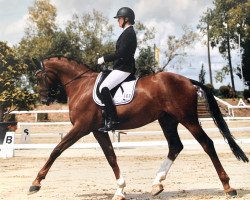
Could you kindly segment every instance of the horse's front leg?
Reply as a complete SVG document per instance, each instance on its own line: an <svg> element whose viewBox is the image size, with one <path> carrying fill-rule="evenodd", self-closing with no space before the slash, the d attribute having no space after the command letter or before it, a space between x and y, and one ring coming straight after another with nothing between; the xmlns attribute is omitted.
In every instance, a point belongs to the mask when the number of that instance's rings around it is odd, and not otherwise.
<svg viewBox="0 0 250 200"><path fill-rule="evenodd" d="M108 133L97 132L93 132L94 135L96 139L100 145L105 155L105 156L113 170L117 181L117 189L113 198L111 199L114 200L125 200L125 196L123 191L126 184L124 179L120 172L119 165L118 167L116 156L109 136Z"/></svg>
<svg viewBox="0 0 250 200"><path fill-rule="evenodd" d="M82 136L87 134L88 133L84 134L85 133L81 128L80 126L74 126L70 131L62 140L59 144L55 147L46 163L37 175L36 179L33 181L32 185L29 190L29 194L31 194L35 193L39 191L41 187L41 182L46 176L49 170L56 159L56 158L60 156L62 152L72 145L82 137Z"/></svg>

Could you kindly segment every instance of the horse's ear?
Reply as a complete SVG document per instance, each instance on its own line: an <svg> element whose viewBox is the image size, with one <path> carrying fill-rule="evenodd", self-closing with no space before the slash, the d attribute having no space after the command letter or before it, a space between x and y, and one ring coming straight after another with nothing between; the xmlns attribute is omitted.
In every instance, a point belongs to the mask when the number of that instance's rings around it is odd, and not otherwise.
<svg viewBox="0 0 250 200"><path fill-rule="evenodd" d="M39 59L33 58L32 59L35 65L37 70L43 70L43 66L41 66L41 63L37 60Z"/></svg>

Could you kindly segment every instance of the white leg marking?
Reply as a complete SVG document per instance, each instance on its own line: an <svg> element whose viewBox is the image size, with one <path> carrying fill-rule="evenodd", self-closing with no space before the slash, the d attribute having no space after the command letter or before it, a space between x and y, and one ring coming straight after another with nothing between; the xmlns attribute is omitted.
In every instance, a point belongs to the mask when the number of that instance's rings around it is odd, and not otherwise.
<svg viewBox="0 0 250 200"><path fill-rule="evenodd" d="M168 158L166 159L165 159L157 173L152 185L156 185L161 183L161 181L166 179L166 176L170 168L173 163L173 161Z"/></svg>
<svg viewBox="0 0 250 200"><path fill-rule="evenodd" d="M123 190L126 185L124 178L122 176L118 179L117 180L117 187L118 185L116 192L115 191L115 196L120 196L125 197L123 193Z"/></svg>

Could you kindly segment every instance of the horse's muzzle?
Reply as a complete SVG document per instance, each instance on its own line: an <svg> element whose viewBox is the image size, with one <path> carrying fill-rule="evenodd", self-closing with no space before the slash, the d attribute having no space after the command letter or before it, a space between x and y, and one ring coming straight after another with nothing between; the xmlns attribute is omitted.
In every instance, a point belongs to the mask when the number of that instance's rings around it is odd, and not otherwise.
<svg viewBox="0 0 250 200"><path fill-rule="evenodd" d="M54 99L50 98L43 98L42 100L41 98L41 103L48 106L53 102L54 102Z"/></svg>

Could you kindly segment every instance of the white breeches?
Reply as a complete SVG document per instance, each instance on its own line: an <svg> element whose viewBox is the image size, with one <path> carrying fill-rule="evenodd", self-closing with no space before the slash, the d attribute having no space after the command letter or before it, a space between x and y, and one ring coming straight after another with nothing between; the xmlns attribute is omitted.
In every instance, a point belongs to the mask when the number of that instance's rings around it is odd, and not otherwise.
<svg viewBox="0 0 250 200"><path fill-rule="evenodd" d="M129 72L126 72L118 70L113 70L105 79L102 83L99 88L100 93L101 91L104 87L106 87L110 90L117 86L119 84L127 78L130 74Z"/></svg>

